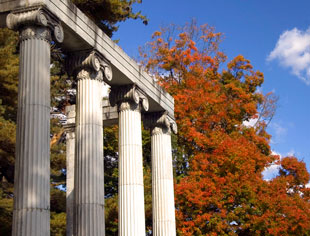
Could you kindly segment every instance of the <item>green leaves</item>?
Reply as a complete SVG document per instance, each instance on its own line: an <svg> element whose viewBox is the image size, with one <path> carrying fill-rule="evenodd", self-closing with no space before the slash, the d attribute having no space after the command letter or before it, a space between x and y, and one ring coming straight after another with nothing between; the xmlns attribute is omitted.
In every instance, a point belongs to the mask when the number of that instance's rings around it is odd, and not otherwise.
<svg viewBox="0 0 310 236"><path fill-rule="evenodd" d="M131 1L123 0L90 0L92 1L86 0L74 0L73 2L87 15L109 36L111 37L113 33L118 30L117 23L124 21L128 19L138 19L142 20L143 24L148 25L148 20L146 16L142 15L140 11L134 13L132 8L135 3L140 4L143 2L140 0L129 0Z"/></svg>
<svg viewBox="0 0 310 236"><path fill-rule="evenodd" d="M18 72L19 68L18 66L19 62L18 55L15 54L17 45L18 39L17 33L12 31L8 29L0 29L0 98L2 101L3 113L3 117L8 120L16 121L17 109L17 102L18 80Z"/></svg>

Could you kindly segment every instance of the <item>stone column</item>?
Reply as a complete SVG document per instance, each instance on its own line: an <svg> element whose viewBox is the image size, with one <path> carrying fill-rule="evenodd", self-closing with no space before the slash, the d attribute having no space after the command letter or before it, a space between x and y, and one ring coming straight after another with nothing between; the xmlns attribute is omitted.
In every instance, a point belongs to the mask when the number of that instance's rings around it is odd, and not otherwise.
<svg viewBox="0 0 310 236"><path fill-rule="evenodd" d="M148 121L151 127L151 144L152 166L152 197L153 219L153 236L172 236L176 235L175 215L174 196L173 171L172 161L171 138L171 131L177 133L176 123L170 120L166 114L154 113L147 116Z"/></svg>
<svg viewBox="0 0 310 236"><path fill-rule="evenodd" d="M79 236L100 236L105 235L104 212L104 164L103 157L102 100L103 79L112 79L111 70L97 52L94 51L90 52L81 52L71 55L69 62L70 67L72 68L77 79L76 114L76 150L74 180L75 207L74 212L75 216L74 225L74 235Z"/></svg>
<svg viewBox="0 0 310 236"><path fill-rule="evenodd" d="M144 194L143 177L142 143L141 118L141 105L146 110L148 110L148 101L146 97L142 92L134 86L126 86L122 87L112 87L110 95L110 101L111 105L118 104L119 116L119 200L119 236L145 236Z"/></svg>
<svg viewBox="0 0 310 236"><path fill-rule="evenodd" d="M65 130L66 134L66 236L73 236L74 206L74 170L75 148L75 116L76 118L75 111L75 105L71 105L66 107L67 124L64 125Z"/></svg>
<svg viewBox="0 0 310 236"><path fill-rule="evenodd" d="M52 33L54 32L54 40L61 43L63 39L63 32L61 27L53 16L48 12L43 9L33 9L31 10L24 9L20 11L10 13L7 18L7 26L11 29L19 30L20 34L20 60L19 83L18 100L16 154L14 188L14 202L12 235L17 236L46 236L50 235L50 151L49 147L50 143L50 42L52 39Z"/></svg>

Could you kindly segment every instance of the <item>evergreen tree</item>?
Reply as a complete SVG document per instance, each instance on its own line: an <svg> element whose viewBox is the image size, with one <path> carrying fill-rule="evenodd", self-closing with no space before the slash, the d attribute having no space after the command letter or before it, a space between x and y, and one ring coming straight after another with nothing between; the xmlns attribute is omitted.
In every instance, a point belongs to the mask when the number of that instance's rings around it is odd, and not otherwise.
<svg viewBox="0 0 310 236"><path fill-rule="evenodd" d="M17 34L7 29L1 29L0 32L0 107L0 223L0 235L9 235L11 231L11 227L13 207L13 192L14 170L15 148L16 125L17 101L18 66L19 60L16 54Z"/></svg>

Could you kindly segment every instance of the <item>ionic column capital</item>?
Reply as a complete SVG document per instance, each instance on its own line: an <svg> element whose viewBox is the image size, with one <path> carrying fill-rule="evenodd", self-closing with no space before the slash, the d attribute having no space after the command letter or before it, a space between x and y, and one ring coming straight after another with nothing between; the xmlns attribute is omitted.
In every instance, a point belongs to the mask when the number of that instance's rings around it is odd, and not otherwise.
<svg viewBox="0 0 310 236"><path fill-rule="evenodd" d="M80 51L69 54L66 63L67 70L69 74L76 76L77 80L84 79L94 79L107 82L112 80L113 75L111 66L109 61L102 55L98 51L94 50L89 51Z"/></svg>
<svg viewBox="0 0 310 236"><path fill-rule="evenodd" d="M167 115L167 112L154 112L150 113L146 113L144 116L144 123L145 127L151 129L152 135L159 133L167 132L177 134L177 126L176 122Z"/></svg>
<svg viewBox="0 0 310 236"><path fill-rule="evenodd" d="M9 29L16 30L20 30L20 39L21 41L33 38L43 39L49 41L53 40L58 43L62 43L64 38L64 32L59 20L50 12L46 9L42 7L31 8L21 9L12 12L8 15L6 19L6 23Z"/></svg>
<svg viewBox="0 0 310 236"><path fill-rule="evenodd" d="M109 98L111 106L113 106L118 105L118 109L120 110L135 109L139 109L140 104L144 110L144 111L148 111L149 107L149 104L148 99L145 93L139 88L135 85L127 85L125 86L112 86L111 91L109 95Z"/></svg>

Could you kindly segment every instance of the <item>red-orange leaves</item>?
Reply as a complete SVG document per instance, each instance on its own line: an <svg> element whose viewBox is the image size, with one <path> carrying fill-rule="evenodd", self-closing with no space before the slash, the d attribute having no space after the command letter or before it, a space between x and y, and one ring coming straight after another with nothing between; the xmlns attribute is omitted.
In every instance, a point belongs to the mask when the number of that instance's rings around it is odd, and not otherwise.
<svg viewBox="0 0 310 236"><path fill-rule="evenodd" d="M284 177L289 177L289 176L293 177L290 179L294 182L289 183L295 186L303 187L309 182L310 178L309 174L306 168L306 166L304 162L298 161L296 157L286 157L281 160L281 164L280 175Z"/></svg>
<svg viewBox="0 0 310 236"><path fill-rule="evenodd" d="M263 83L264 77L263 73L255 71L249 60L240 55L227 64L227 70L219 71L219 67L226 57L219 49L220 33L216 33L212 27L192 25L183 27L177 34L173 35L177 30L164 29L161 33L156 32L150 46L149 51L141 53L149 56L144 63L151 73L156 75L159 82L175 99L175 115L179 130L177 144L174 151L178 176L175 193L177 227L178 235L310 235L310 219L309 208L310 191L304 187L309 180L309 175L303 163L294 158L285 158L281 160L281 175L269 182L262 179L262 171L279 158L271 154L269 143L270 136L266 131L266 127L274 114L276 98L271 94L264 96L257 92L257 87ZM244 126L244 122L254 118L258 120L253 127Z"/></svg>

